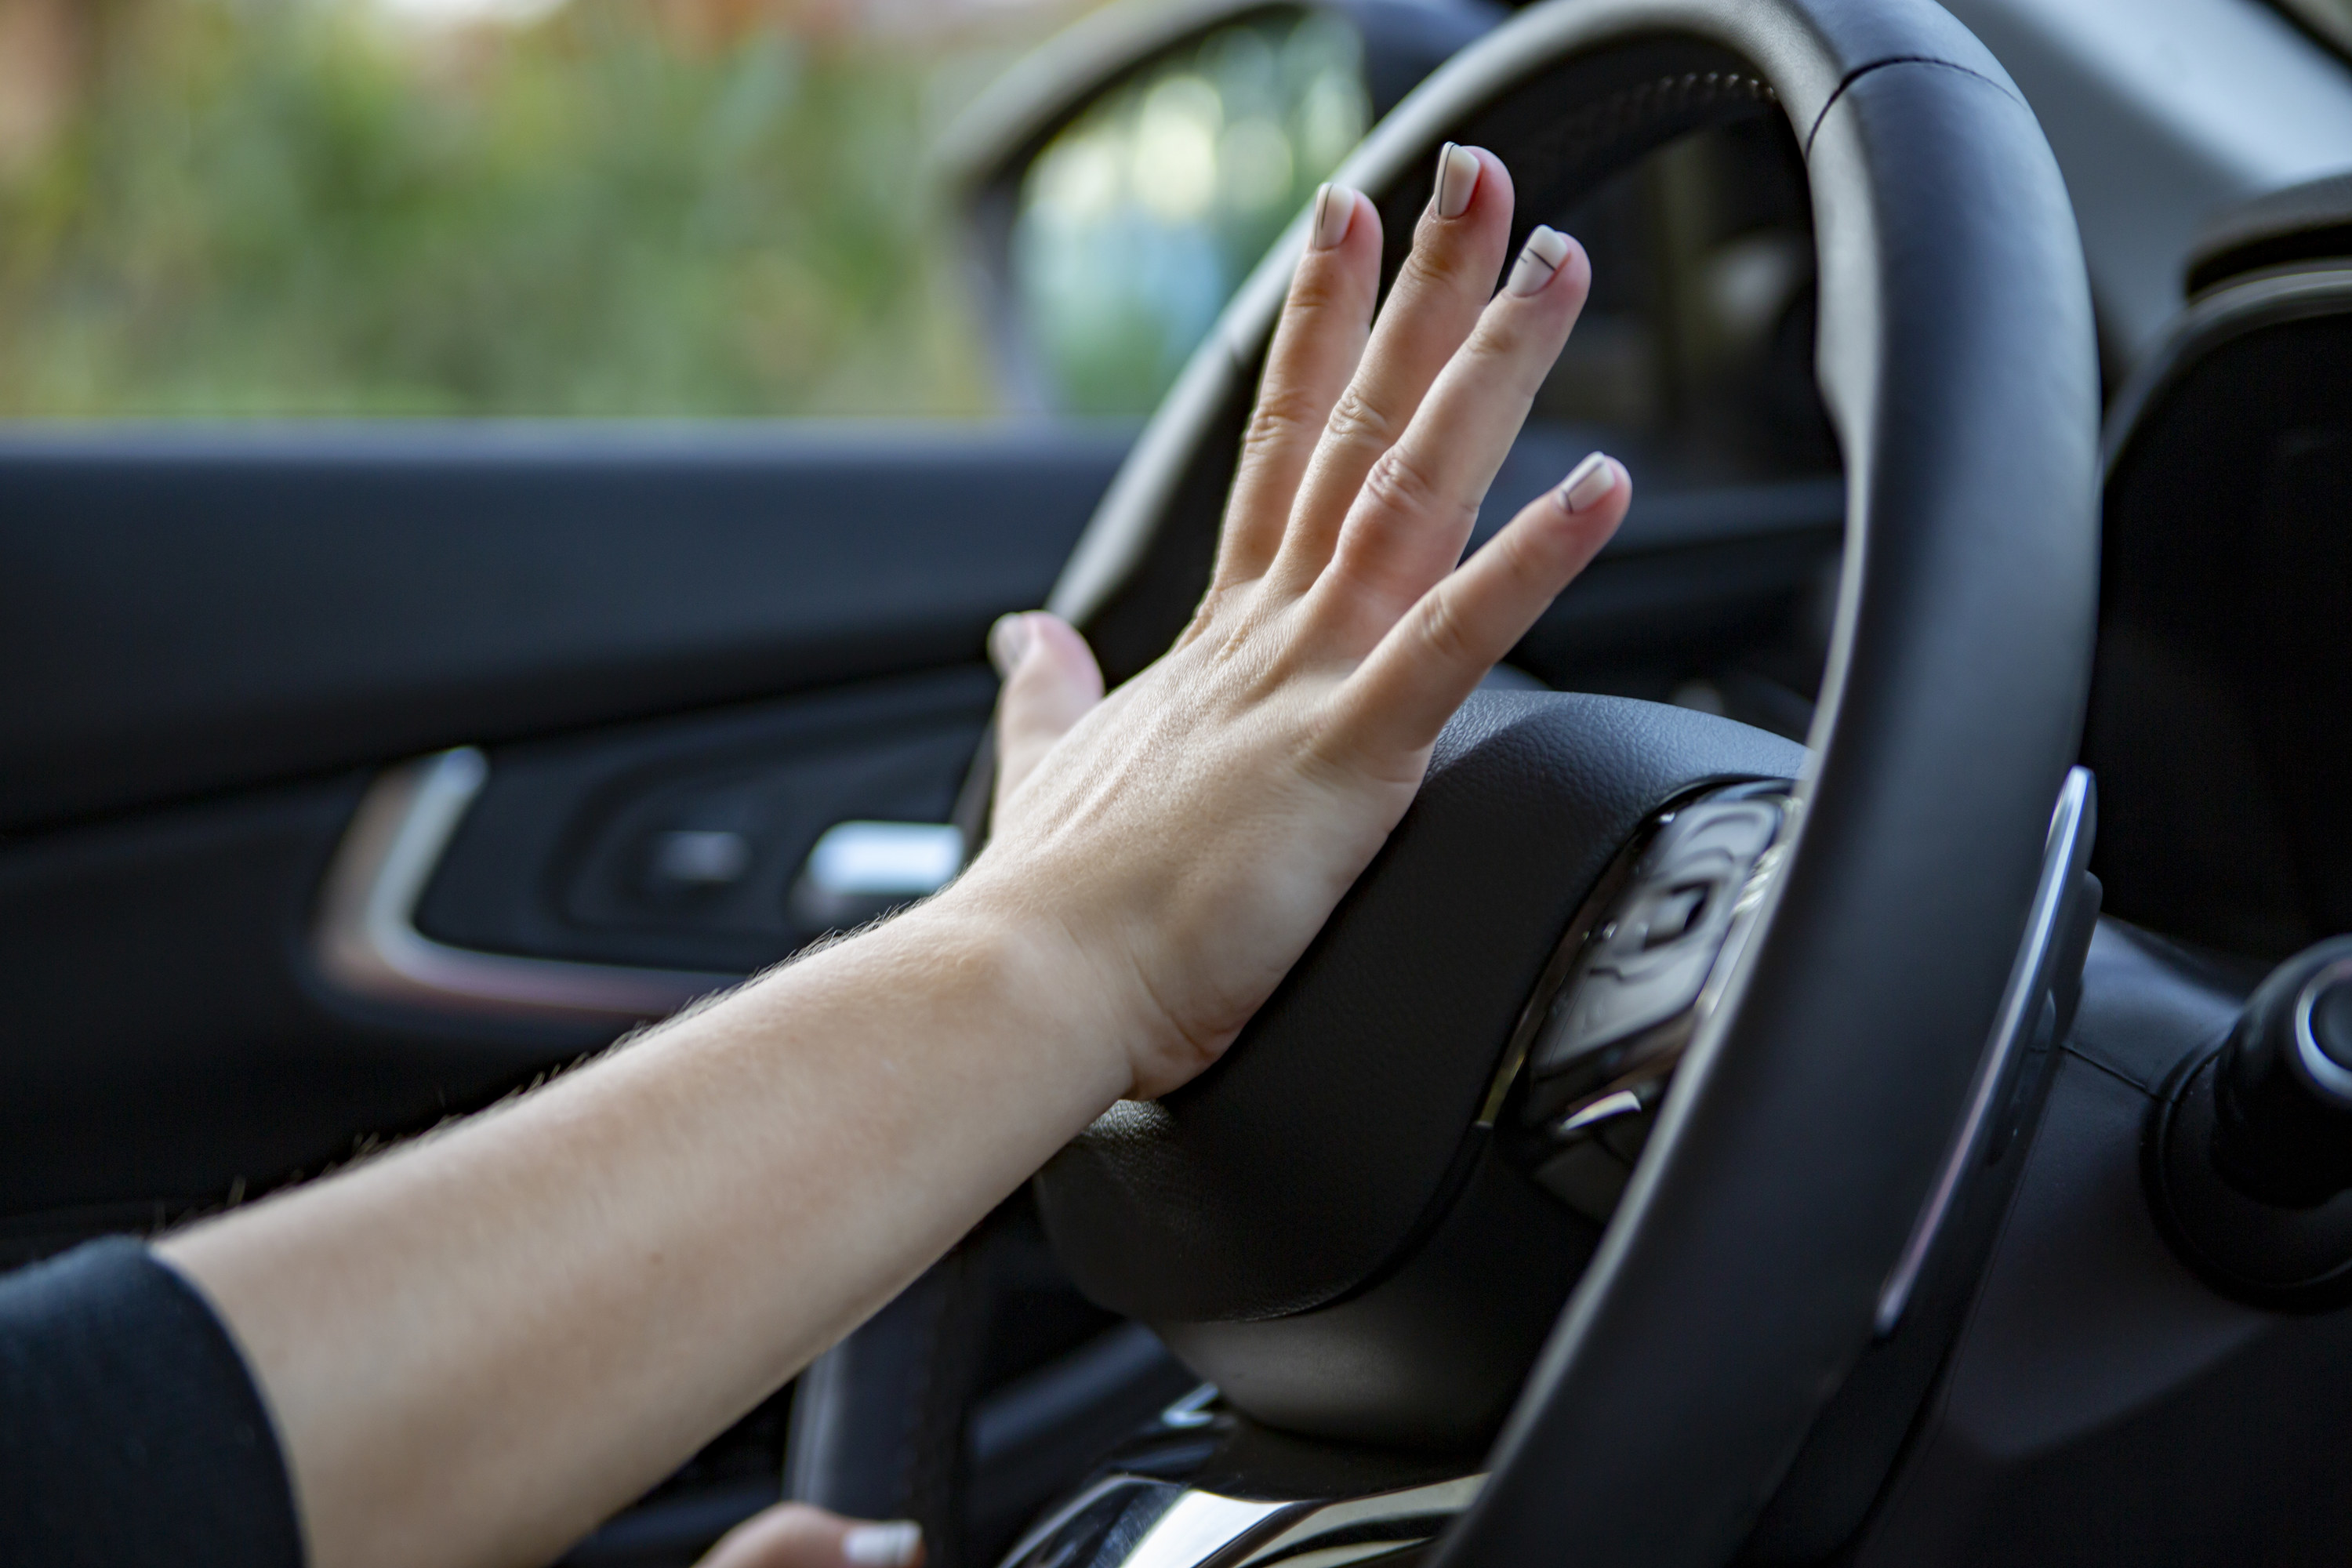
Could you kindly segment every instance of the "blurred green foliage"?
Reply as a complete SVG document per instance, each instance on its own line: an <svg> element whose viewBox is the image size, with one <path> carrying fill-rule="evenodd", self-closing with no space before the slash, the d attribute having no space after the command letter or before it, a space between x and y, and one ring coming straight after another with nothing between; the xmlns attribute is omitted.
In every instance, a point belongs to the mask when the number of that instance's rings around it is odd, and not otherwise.
<svg viewBox="0 0 2352 1568"><path fill-rule="evenodd" d="M1156 406L1234 291L1362 134L1370 113L1362 83L1361 40L1352 26L1328 13L1270 10L1218 27L1102 94L1045 148L1024 177L1012 243L1013 279L1055 405L1066 412L1147 414Z"/></svg>
<svg viewBox="0 0 2352 1568"><path fill-rule="evenodd" d="M353 5L324 0L120 0L92 10L86 68L68 117L37 153L0 178L0 414L19 416L937 414L982 411L991 400L979 341L949 276L954 251L943 203L923 182L922 99L934 62L903 44L804 40L771 26L695 44L635 0L578 0L536 26L421 42Z"/></svg>

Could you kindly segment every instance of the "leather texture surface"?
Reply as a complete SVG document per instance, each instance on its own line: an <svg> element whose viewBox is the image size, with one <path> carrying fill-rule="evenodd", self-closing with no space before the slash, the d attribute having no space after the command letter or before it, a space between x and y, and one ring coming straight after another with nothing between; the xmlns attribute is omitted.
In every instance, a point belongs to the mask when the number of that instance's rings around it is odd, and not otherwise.
<svg viewBox="0 0 2352 1568"><path fill-rule="evenodd" d="M1961 1109L2022 928L2053 798L2079 740L2095 601L2097 381L2087 289L2067 195L2038 125L1988 58L1935 5L1892 0L1861 8L1821 0L1727 0L1657 10L1756 37L1755 64L1774 82L1820 70L1821 37L1850 39L1842 82L1807 136L1823 314L1816 367L1846 457L1851 516L1842 600L1796 847L1719 1010L1696 1037L1623 1206L1566 1310L1492 1458L1495 1479L1436 1558L1437 1567L1535 1561L1557 1552L1560 1520L1575 1518L1580 1562L1656 1568L1728 1558L1870 1336L1877 1295L1914 1223ZM1570 45L1579 11L1556 5L1560 44Z"/></svg>
<svg viewBox="0 0 2352 1568"><path fill-rule="evenodd" d="M1480 691L1442 735L1419 797L1315 942L1219 1065L1164 1100L1117 1105L1042 1172L1036 1188L1050 1237L1081 1289L1100 1304L1154 1322L1258 1320L1307 1311L1358 1288L1391 1259L1438 1199L1533 984L1576 909L1643 816L1704 781L1794 775L1805 762L1801 746L1705 713L1629 700L1555 693Z"/></svg>
<svg viewBox="0 0 2352 1568"><path fill-rule="evenodd" d="M926 1562L939 1568L971 1568L959 1550L966 1483L965 1416L974 1394L985 1306L978 1242L967 1241L923 1273L898 1296L803 1371L794 1395L783 1480L784 1496L856 1519L916 1521L926 1531Z"/></svg>
<svg viewBox="0 0 2352 1568"><path fill-rule="evenodd" d="M1727 1560L1871 1335L1874 1311L1957 1121L2024 924L2053 803L2079 742L2095 598L2098 380L2088 289L2067 193L2034 118L1990 52L1930 0L1554 0L1523 12L1439 71L1382 123L1334 177L1381 198L1424 174L1433 153L1573 60L1684 41L1736 56L1768 84L1804 153L1813 202L1821 322L1815 367L1845 461L1849 515L1842 590L1793 849L1717 1008L1695 1038L1624 1204L1570 1299L1491 1456L1491 1482L1433 1558L1433 1568L1546 1562L1570 1549L1580 1563L1665 1568ZM1412 1166L1419 1151L1391 1148L1391 1114L1348 1103L1363 1122L1326 1131L1350 1176L1379 1164L1343 1224L1369 1234L1393 1225L1386 1158ZM1257 1306L1297 1300L1302 1281L1344 1273L1341 1239L1317 1237L1315 1270L1291 1262ZM1233 448L1237 428L1171 402L1170 420L1196 419L1188 453L1207 464ZM1192 1172L1171 1162L1150 1172L1158 1200L1203 1224ZM1213 350L1254 363L1272 307L1244 342L1234 314ZM1216 1258L1223 1243L1172 1227L1150 1233L1191 1258ZM1265 1180L1254 1195L1260 1208L1286 1207L1295 1194ZM1181 1134L1186 1105L1171 1098L1159 1137ZM1236 1211L1213 1223L1247 1231L1261 1216ZM1163 420L1137 450L1172 443ZM1325 940L1348 942L1349 909Z"/></svg>
<svg viewBox="0 0 2352 1568"><path fill-rule="evenodd" d="M1469 1470L1499 1428L1570 1288L1592 1254L1601 1229L1541 1189L1483 1133L1474 1134L1466 1177L1437 1200L1442 1215L1412 1237L1393 1268L1326 1308L1274 1320L1157 1324L1164 1342L1194 1372L1219 1389L1226 1405L1270 1426L1363 1447L1449 1454Z"/></svg>

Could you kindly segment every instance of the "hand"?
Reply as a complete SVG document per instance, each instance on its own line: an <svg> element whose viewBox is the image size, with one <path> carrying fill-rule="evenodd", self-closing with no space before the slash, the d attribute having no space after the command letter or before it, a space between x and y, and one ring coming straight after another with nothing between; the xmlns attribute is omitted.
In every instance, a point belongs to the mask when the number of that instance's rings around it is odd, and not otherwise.
<svg viewBox="0 0 2352 1568"><path fill-rule="evenodd" d="M697 1568L920 1568L925 1554L920 1531L912 1522L866 1523L850 1520L806 1504L793 1502L771 1507L733 1529L698 1563Z"/></svg>
<svg viewBox="0 0 2352 1568"><path fill-rule="evenodd" d="M1588 295L1590 263L1575 241L1538 227L1496 294L1514 199L1507 172L1491 153L1448 145L1411 255L1374 325L1381 242L1377 211L1360 193L1326 188L1273 345L1230 500L1211 589L1171 652L1109 697L1082 637L1044 613L1007 618L992 636L992 651L1005 672L993 838L950 898L991 904L1052 933L1115 999L1108 1033L1138 1098L1166 1093L1217 1058L1299 955L1414 797L1438 732L1472 689L1610 537L1628 510L1630 478L1597 453L1457 567L1481 501Z"/></svg>

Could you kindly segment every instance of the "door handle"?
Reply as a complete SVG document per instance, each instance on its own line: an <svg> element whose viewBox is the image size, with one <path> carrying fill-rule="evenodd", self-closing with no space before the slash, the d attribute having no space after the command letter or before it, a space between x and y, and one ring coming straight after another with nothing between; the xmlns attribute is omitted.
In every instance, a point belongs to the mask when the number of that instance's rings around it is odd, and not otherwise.
<svg viewBox="0 0 2352 1568"><path fill-rule="evenodd" d="M457 828L488 779L488 761L477 747L459 747L401 764L380 776L363 796L331 864L312 938L313 959L330 984L360 996L448 1014L626 1024L666 1016L692 1000L740 982L741 975L535 958L459 947L427 937L415 925L415 911Z"/></svg>
<svg viewBox="0 0 2352 1568"><path fill-rule="evenodd" d="M955 877L964 864L964 836L956 826L941 824L847 820L828 829L816 842L789 896L793 912L806 929L849 930L936 891Z"/></svg>

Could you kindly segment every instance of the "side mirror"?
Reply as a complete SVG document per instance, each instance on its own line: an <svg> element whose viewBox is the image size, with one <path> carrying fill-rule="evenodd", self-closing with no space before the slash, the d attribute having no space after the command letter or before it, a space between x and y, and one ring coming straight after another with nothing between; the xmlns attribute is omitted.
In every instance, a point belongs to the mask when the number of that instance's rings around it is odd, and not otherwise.
<svg viewBox="0 0 2352 1568"><path fill-rule="evenodd" d="M985 92L949 130L939 158L964 218L965 237L1006 403L1021 411L1105 415L1149 413L1252 267L1373 122L1446 58L1492 27L1505 13L1484 0L1116 1L1051 38Z"/></svg>

